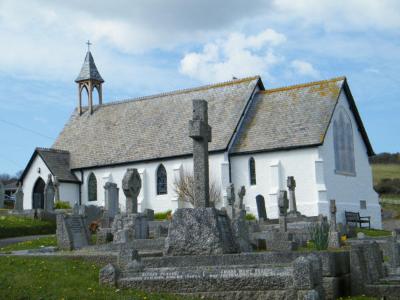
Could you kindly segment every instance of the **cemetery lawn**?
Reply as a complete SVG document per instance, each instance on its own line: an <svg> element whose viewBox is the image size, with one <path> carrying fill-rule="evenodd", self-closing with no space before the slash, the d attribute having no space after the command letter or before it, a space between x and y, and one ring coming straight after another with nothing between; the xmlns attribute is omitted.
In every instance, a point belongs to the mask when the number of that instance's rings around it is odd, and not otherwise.
<svg viewBox="0 0 400 300"><path fill-rule="evenodd" d="M16 216L0 216L0 238L4 238L21 236L32 235L55 234L56 230L56 226L55 222L38 220Z"/></svg>
<svg viewBox="0 0 400 300"><path fill-rule="evenodd" d="M360 228L356 228L356 232L363 232L366 236L371 237L382 237L391 236L391 231L378 229L370 229Z"/></svg>
<svg viewBox="0 0 400 300"><path fill-rule="evenodd" d="M179 297L174 295L166 294L147 293L135 290L122 290L114 288L99 286L98 279L100 266L88 262L76 259L54 258L0 256L0 283L1 297L5 299L141 299L152 300L163 299L167 300L172 299L193 299L195 298Z"/></svg>
<svg viewBox="0 0 400 300"><path fill-rule="evenodd" d="M45 246L43 247L53 246L57 246L57 243L56 236L51 236L47 237L43 237L28 241L21 242L13 244L8 245L2 248L0 248L0 253L8 253L12 251L23 250L31 249L35 249Z"/></svg>

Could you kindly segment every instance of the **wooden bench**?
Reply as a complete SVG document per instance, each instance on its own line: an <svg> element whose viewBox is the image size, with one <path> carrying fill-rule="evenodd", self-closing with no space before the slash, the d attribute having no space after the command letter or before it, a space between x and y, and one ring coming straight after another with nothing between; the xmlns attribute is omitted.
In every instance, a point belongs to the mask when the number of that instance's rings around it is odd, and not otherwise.
<svg viewBox="0 0 400 300"><path fill-rule="evenodd" d="M368 222L368 227L370 230L370 216L361 217L359 213L357 212L353 212L345 211L346 224L352 223L356 223L356 227L357 225L358 224L360 228L362 228L362 224L367 224Z"/></svg>

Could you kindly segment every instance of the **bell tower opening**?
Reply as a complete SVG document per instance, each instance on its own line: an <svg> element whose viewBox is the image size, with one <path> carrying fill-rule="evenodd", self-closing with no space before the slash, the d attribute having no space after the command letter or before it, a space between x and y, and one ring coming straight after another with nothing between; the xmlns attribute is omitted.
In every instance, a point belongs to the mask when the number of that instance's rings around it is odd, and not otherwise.
<svg viewBox="0 0 400 300"><path fill-rule="evenodd" d="M94 90L96 90L98 95L98 105L102 105L102 85L104 81L96 67L93 57L90 51L90 47L91 43L87 41L88 48L83 65L79 74L75 81L78 85L78 111L80 116L83 112L82 99L82 93L87 93L88 97L88 109L91 115L93 112L94 103L93 94Z"/></svg>

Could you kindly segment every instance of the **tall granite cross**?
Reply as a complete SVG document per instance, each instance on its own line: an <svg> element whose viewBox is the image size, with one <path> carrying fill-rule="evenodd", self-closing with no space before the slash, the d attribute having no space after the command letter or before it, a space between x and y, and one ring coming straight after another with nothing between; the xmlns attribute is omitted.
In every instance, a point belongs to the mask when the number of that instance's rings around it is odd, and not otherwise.
<svg viewBox="0 0 400 300"><path fill-rule="evenodd" d="M209 194L209 171L208 148L208 143L211 142L211 128L208 124L208 103L204 100L193 100L193 120L189 120L189 135L193 140L193 152L194 186L194 207L210 207Z"/></svg>

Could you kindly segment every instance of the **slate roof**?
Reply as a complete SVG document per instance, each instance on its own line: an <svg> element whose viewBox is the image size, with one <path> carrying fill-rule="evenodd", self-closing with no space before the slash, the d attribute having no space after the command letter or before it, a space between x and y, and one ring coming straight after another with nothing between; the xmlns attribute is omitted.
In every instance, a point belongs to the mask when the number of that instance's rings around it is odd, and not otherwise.
<svg viewBox="0 0 400 300"><path fill-rule="evenodd" d="M369 155L374 154L369 141L344 76L332 79L275 89L266 90L258 92L253 101L245 118L237 139L232 147L232 154L267 151L321 145L323 142L341 90L344 89L347 95L354 114L368 150Z"/></svg>
<svg viewBox="0 0 400 300"><path fill-rule="evenodd" d="M100 82L104 82L96 66L92 55L90 51L89 50L86 54L81 70L78 76L74 82L78 82L91 79L91 80L95 80Z"/></svg>
<svg viewBox="0 0 400 300"><path fill-rule="evenodd" d="M20 177L19 181L22 181L30 167L33 162L34 158L38 155L42 158L46 165L54 176L57 176L58 180L64 182L79 182L75 175L71 172L70 163L70 153L66 151L54 149L44 148L36 148L28 164Z"/></svg>
<svg viewBox="0 0 400 300"><path fill-rule="evenodd" d="M179 91L96 106L92 115L86 110L81 116L75 111L54 143L53 148L69 151L71 155L70 165L71 169L118 164L130 162L157 159L192 154L192 141L188 136L188 122L192 117L192 99L203 99L208 101L209 122L212 127L212 141L209 145L209 151L226 150L249 99L257 86L263 89L261 79L257 76L213 85Z"/></svg>

